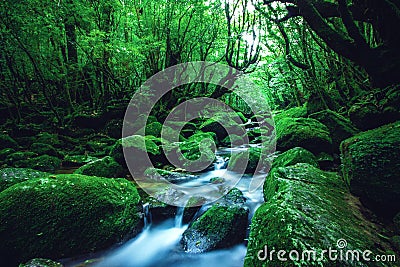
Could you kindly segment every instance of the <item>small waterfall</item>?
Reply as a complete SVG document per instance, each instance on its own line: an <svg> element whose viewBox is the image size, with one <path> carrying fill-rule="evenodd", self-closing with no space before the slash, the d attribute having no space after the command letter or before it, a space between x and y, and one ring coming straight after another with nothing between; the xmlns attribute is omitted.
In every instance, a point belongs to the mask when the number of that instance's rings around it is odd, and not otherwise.
<svg viewBox="0 0 400 267"><path fill-rule="evenodd" d="M226 163L224 158L221 156L216 155L216 162L214 164L214 170L219 170L224 168L225 167L225 163Z"/></svg>
<svg viewBox="0 0 400 267"><path fill-rule="evenodd" d="M150 211L150 205L149 203L145 203L143 206L144 220L144 229L147 229L152 223L152 215Z"/></svg>
<svg viewBox="0 0 400 267"><path fill-rule="evenodd" d="M175 228L182 228L183 216L185 208L186 207L177 207L177 212L175 218Z"/></svg>

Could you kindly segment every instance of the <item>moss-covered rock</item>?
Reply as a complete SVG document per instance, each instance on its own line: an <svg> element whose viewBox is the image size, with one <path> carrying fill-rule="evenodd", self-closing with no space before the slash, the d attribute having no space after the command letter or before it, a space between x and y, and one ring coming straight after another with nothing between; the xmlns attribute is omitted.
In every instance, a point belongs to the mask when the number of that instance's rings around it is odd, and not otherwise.
<svg viewBox="0 0 400 267"><path fill-rule="evenodd" d="M299 147L295 147L281 154L277 157L274 160L271 169L275 168L276 167L284 167L294 165L298 163L307 163L315 167L319 167L318 166L317 158L309 151L303 148Z"/></svg>
<svg viewBox="0 0 400 267"><path fill-rule="evenodd" d="M6 148L1 150L0 151L0 161L5 161L6 158L11 154L15 153L15 150L12 148Z"/></svg>
<svg viewBox="0 0 400 267"><path fill-rule="evenodd" d="M33 152L29 151L19 151L10 154L7 156L5 161L8 165L18 167L21 165L20 162L24 163L23 162L23 161L28 160L37 156L37 154Z"/></svg>
<svg viewBox="0 0 400 267"><path fill-rule="evenodd" d="M126 137L118 140L114 145L111 150L109 156L113 157L117 162L123 166L126 166L125 157L124 158L123 148L133 155L137 155L138 152L145 152L151 157L160 155L160 150L156 143L152 139L148 137L144 137L139 135L134 135L132 136ZM138 171L144 171L151 166L147 166L146 161L142 158L134 157L136 158L128 159L137 162Z"/></svg>
<svg viewBox="0 0 400 267"><path fill-rule="evenodd" d="M8 135L4 134L0 134L0 148L2 149L7 148L11 148L16 149L18 147L18 143Z"/></svg>
<svg viewBox="0 0 400 267"><path fill-rule="evenodd" d="M42 156L26 159L28 160L21 160L16 163L18 164L14 164L14 166L19 167L29 168L42 171L47 171L51 172L56 170L60 168L62 162L59 158L47 155L42 155Z"/></svg>
<svg viewBox="0 0 400 267"><path fill-rule="evenodd" d="M43 172L31 169L25 168L3 168L5 169L0 169L0 191L2 191L11 186L15 184L36 178L41 178L48 177L50 174Z"/></svg>
<svg viewBox="0 0 400 267"><path fill-rule="evenodd" d="M206 120L205 122L200 125L199 129L204 132L212 132L216 134L218 142L221 142L224 138L228 136L228 132L234 134L241 136L245 133L244 128L240 126L243 122L241 120L239 116L234 116L237 114L229 113L221 113L223 112L215 114L212 118Z"/></svg>
<svg viewBox="0 0 400 267"><path fill-rule="evenodd" d="M296 107L288 109L276 114L274 117L275 122L276 122L284 118L296 118L307 117L307 109L303 106L299 107Z"/></svg>
<svg viewBox="0 0 400 267"><path fill-rule="evenodd" d="M348 192L344 183L337 174L322 171L308 164L300 163L292 166L274 168L269 174L264 185L264 197L268 201L258 208L252 220L247 253L244 266L248 267L265 266L366 266L376 266L374 262L343 261L329 260L328 253L322 254L323 250L338 250L337 241L344 238L347 242L346 249L359 251L370 250L374 253L383 254L391 248L387 240L380 237L378 227L364 218L359 208L360 202ZM308 253L302 260L302 252L316 250L316 259L323 258L319 261L308 258ZM280 261L275 253L280 250L286 251L287 261ZM289 253L293 250L299 251L299 259L294 253L293 260L289 260ZM276 251L271 260L269 254L272 250Z"/></svg>
<svg viewBox="0 0 400 267"><path fill-rule="evenodd" d="M48 144L53 146L57 148L61 148L63 144L59 139L57 134L53 134L46 132L41 132L43 133L39 133L36 137L36 142L39 143Z"/></svg>
<svg viewBox="0 0 400 267"><path fill-rule="evenodd" d="M98 158L87 155L69 155L65 156L62 162L62 166L65 167L80 167L84 165L93 161L98 160L96 159Z"/></svg>
<svg viewBox="0 0 400 267"><path fill-rule="evenodd" d="M61 258L73 256L100 250L137 233L140 229L140 198L134 185L130 182L123 179L109 179L76 175L59 175L54 178L41 178L29 180L10 187L0 193L0 249L0 253L7 256L8 263L23 262L34 257L53 258Z"/></svg>
<svg viewBox="0 0 400 267"><path fill-rule="evenodd" d="M329 129L324 125L318 121L314 119L308 118L283 118L276 122L277 146L277 150L285 151L292 148L297 147L302 147L310 151L315 154L323 152L332 153L332 140L330 136Z"/></svg>
<svg viewBox="0 0 400 267"><path fill-rule="evenodd" d="M30 148L31 151L39 155L47 155L51 156L60 157L61 155L52 145L40 143L33 143Z"/></svg>
<svg viewBox="0 0 400 267"><path fill-rule="evenodd" d="M63 265L61 263L53 261L49 259L35 258L37 259L33 259L23 264L20 264L19 267L63 267Z"/></svg>
<svg viewBox="0 0 400 267"><path fill-rule="evenodd" d="M375 104L371 103L363 103L361 104L356 104L352 106L349 110L349 117L351 121L357 128L365 131L366 130L373 129L378 127L384 124L381 119L381 113L379 109Z"/></svg>
<svg viewBox="0 0 400 267"><path fill-rule="evenodd" d="M361 201L371 209L380 214L392 217L400 210L399 202L400 204L400 149L400 122L396 122L379 128L361 133L342 142L341 146L342 168L344 178L350 186L352 193L361 197Z"/></svg>
<svg viewBox="0 0 400 267"><path fill-rule="evenodd" d="M239 171L244 168L242 167L246 165L245 172L246 173L254 173L257 169L260 159L264 161L263 162L260 166L264 166L269 163L265 157L265 156L264 152L262 148L250 147L249 147L248 151L242 151L237 153L233 153L228 163L228 169L234 171ZM258 169L259 172L262 169Z"/></svg>
<svg viewBox="0 0 400 267"><path fill-rule="evenodd" d="M84 165L79 168L73 173L91 176L105 177L112 178L120 177L123 173L123 169L121 165L114 160L115 159L109 156L104 157L91 162Z"/></svg>
<svg viewBox="0 0 400 267"><path fill-rule="evenodd" d="M214 205L193 222L192 222L184 233L181 242L182 246L185 251L192 253L199 253L219 248L225 248L243 242L246 232L247 225L248 211L246 208L239 206L232 206L232 207L220 205Z"/></svg>
<svg viewBox="0 0 400 267"><path fill-rule="evenodd" d="M324 124L329 130L332 141L333 147L335 152L339 152L339 147L341 142L346 139L352 137L360 131L351 123L351 121L344 117L330 110L325 110L320 112L312 114L309 117L317 120Z"/></svg>

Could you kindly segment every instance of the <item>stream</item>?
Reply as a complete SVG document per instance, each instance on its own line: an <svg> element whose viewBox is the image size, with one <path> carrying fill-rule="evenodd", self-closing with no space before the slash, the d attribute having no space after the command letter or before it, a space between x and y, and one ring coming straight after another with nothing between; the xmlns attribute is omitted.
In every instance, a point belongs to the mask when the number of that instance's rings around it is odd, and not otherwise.
<svg viewBox="0 0 400 267"><path fill-rule="evenodd" d="M202 266L207 267L215 266L234 267L243 266L244 259L246 252L246 247L244 243L225 249L220 249L209 252L196 254L188 253L182 250L179 243L183 233L189 225L183 223L183 216L184 208L178 206L175 218L168 219L159 223L152 223L152 216L148 206L144 205L143 209L145 214L144 223L144 229L139 235L120 246L115 248L115 247L96 256L96 264L89 266L104 267L165 267L169 266L182 267ZM227 163L225 155L248 149L247 148L221 148L216 151L216 159L213 169L202 173L196 179L183 181L180 185L194 187L210 183L210 178L219 176L226 171ZM235 187L241 190L246 200L245 204L249 209L249 223L256 209L260 206L263 201L262 187L250 194L249 189L250 182L253 176L245 174ZM195 217L199 216L212 205L211 204L200 207ZM76 266L76 260L74 263L71 262L65 266ZM234 175L234 173L229 173L229 175Z"/></svg>

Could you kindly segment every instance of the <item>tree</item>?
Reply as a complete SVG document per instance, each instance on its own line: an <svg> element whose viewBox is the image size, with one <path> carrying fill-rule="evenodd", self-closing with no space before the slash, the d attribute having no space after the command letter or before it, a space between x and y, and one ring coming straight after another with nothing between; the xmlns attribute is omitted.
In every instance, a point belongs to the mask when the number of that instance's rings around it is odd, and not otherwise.
<svg viewBox="0 0 400 267"><path fill-rule="evenodd" d="M288 14L277 20L278 23L300 16L305 20L313 31L333 50L340 55L352 61L365 69L369 75L374 86L383 88L400 82L400 49L400 30L394 25L399 25L400 21L400 2L397 0L338 0L334 2L326 0L264 0L262 4L270 6L279 3L284 3ZM363 32L363 27L371 24L374 38L374 42L369 42ZM333 23L338 21L341 23L342 27L338 28L333 26Z"/></svg>

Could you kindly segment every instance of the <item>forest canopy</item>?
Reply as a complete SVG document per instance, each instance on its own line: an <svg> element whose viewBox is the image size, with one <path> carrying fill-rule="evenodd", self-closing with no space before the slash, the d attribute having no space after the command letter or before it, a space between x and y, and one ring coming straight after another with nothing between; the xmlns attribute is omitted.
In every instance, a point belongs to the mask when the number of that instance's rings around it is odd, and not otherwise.
<svg viewBox="0 0 400 267"><path fill-rule="evenodd" d="M126 104L133 93L138 90L143 82L156 73L175 64L193 61L208 61L222 63L249 74L262 89L272 108L283 108L291 105L299 106L308 100L318 97L326 107L334 109L341 107L346 111L357 98L375 88L385 88L399 82L400 55L398 49L400 41L397 27L400 17L399 2L394 0L356 0L352 1L292 0L266 0L262 1L238 0L181 1L125 0L62 0L26 0L17 2L9 0L1 3L0 89L2 110L18 123L33 115L53 117L52 124L62 126L70 124L77 115L106 112L111 105ZM234 104L238 100L222 88L205 85L189 85L166 96L157 109L160 113L183 100L200 95L223 99Z"/></svg>

